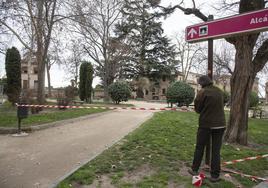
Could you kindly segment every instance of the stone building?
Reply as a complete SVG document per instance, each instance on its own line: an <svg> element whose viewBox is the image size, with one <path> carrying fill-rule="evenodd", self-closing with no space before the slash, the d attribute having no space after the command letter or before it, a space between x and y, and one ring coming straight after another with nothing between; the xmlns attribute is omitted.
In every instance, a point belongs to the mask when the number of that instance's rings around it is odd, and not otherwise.
<svg viewBox="0 0 268 188"><path fill-rule="evenodd" d="M147 100L166 100L166 96L165 96L167 89L171 83L171 82L173 82L165 77L161 77L158 82L152 81L150 81L149 87L146 88L148 89L144 89L144 99ZM213 80L215 85L225 91L229 93L231 92L230 83L231 75L222 75L215 79ZM193 88L194 88L196 94L200 88L200 87L197 82L198 78L202 75L197 73L189 72L187 76L186 83L187 83ZM256 78L254 83L253 86L252 91L258 93L259 91L258 87L259 83L259 78ZM179 81L183 81L185 77L181 72L179 72L175 80Z"/></svg>
<svg viewBox="0 0 268 188"><path fill-rule="evenodd" d="M222 75L218 77L214 80L214 84L216 85L224 91L228 92L229 94L231 91L230 83L231 77L231 75ZM259 78L256 78L253 84L252 91L256 92L258 95L259 90L259 86L258 88L259 82Z"/></svg>
<svg viewBox="0 0 268 188"><path fill-rule="evenodd" d="M147 100L166 100L166 95L167 89L171 83L173 81L172 80L165 76L163 76L157 80L149 80L148 78L148 83L147 85L143 87L144 99ZM231 75L221 75L214 80L214 84L218 87L227 92L230 93L231 89L230 87L230 83ZM194 90L196 94L200 89L201 89L197 82L198 78L202 75L197 73L189 72L187 76L186 83L188 83ZM95 90L94 98L98 99L103 98L104 95L103 90L96 89L98 90ZM180 71L177 75L174 75L175 79L172 79L178 81L182 81L186 78L185 77ZM254 82L252 90L258 93L259 89L258 88L259 80L257 77ZM266 100L268 103L268 93L267 95L268 89L268 83L267 81L266 88ZM135 89L132 93L132 98L136 100L136 94ZM137 89L137 86L133 88Z"/></svg>
<svg viewBox="0 0 268 188"><path fill-rule="evenodd" d="M144 88L144 99L147 100L166 100L166 95L167 89L172 82L173 81L180 81L184 80L184 76L183 74L179 72L177 75L173 75L172 78L176 77L173 79L172 80L165 76L163 76L159 79L156 81L154 81L150 80L149 87L148 86L145 90ZM187 82L195 91L196 94L199 88L197 82L197 80L200 75L200 74L193 73L189 73L187 76L186 84Z"/></svg>
<svg viewBox="0 0 268 188"><path fill-rule="evenodd" d="M27 90L28 89L33 91L36 92L38 87L38 65L35 56L28 53L26 53L22 59L21 62L21 85L23 90Z"/></svg>

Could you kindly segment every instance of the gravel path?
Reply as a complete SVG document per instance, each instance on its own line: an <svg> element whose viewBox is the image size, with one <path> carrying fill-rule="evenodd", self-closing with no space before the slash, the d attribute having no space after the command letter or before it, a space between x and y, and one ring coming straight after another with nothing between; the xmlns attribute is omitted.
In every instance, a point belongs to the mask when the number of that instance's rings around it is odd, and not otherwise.
<svg viewBox="0 0 268 188"><path fill-rule="evenodd" d="M154 112L148 111L116 110L97 117L90 117L87 119L72 123L69 122L62 126L54 127L31 133L26 137L13 137L10 135L0 135L0 188L47 188L52 186L67 174L80 167L81 165L90 160L107 148L126 135L152 116ZM167 105L163 104L140 102L130 102L139 107L164 107Z"/></svg>

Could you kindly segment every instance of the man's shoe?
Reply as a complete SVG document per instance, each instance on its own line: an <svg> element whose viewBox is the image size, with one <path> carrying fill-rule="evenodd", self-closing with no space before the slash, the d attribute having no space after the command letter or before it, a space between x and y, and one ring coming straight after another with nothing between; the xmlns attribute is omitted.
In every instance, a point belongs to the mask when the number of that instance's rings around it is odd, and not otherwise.
<svg viewBox="0 0 268 188"><path fill-rule="evenodd" d="M220 177L214 178L215 177L211 177L210 176L209 181L213 183L218 182L221 180Z"/></svg>
<svg viewBox="0 0 268 188"><path fill-rule="evenodd" d="M193 169L188 169L188 173L192 175L193 176L197 176L198 174L198 172L196 171L191 170Z"/></svg>

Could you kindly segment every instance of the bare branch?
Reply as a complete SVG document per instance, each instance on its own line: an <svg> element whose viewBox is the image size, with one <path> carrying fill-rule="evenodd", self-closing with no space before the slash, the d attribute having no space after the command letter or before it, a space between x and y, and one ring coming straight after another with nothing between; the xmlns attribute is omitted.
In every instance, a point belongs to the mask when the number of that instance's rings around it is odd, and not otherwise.
<svg viewBox="0 0 268 188"><path fill-rule="evenodd" d="M254 70L255 74L256 74L263 69L263 68L268 61L268 39L266 39L262 44L260 48L258 49L256 54L253 60L254 68Z"/></svg>
<svg viewBox="0 0 268 188"><path fill-rule="evenodd" d="M16 31L4 22L3 23L0 19L0 23L9 29L17 38L23 45L24 47L30 50L32 50L25 42L19 35Z"/></svg>
<svg viewBox="0 0 268 188"><path fill-rule="evenodd" d="M159 8L162 9L162 12L157 14L160 16L166 16L171 14L177 9L181 10L182 11L187 15L193 14L194 15L204 21L208 21L208 17L203 14L200 10L195 7L195 5L194 0L193 0L194 6L193 8L185 8L180 5L176 5L172 7L171 6L167 7L165 7L158 5Z"/></svg>

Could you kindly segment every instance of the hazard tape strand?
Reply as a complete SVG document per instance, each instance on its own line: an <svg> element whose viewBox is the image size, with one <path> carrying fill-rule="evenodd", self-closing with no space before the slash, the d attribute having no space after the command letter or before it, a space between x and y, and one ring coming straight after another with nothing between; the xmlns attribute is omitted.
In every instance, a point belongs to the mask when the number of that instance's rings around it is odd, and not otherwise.
<svg viewBox="0 0 268 188"><path fill-rule="evenodd" d="M268 154L263 154L265 155L260 155L252 157L248 157L241 159L234 160L225 162L222 163L222 166L226 165L233 164L241 162L248 161L252 160L265 158L268 157Z"/></svg>
<svg viewBox="0 0 268 188"><path fill-rule="evenodd" d="M254 160L258 159L262 159L268 157L268 154L263 154L265 155L260 155L252 157L248 157L241 159L234 160L225 162L222 163L222 166L233 164L246 161ZM243 177L246 177L256 181L256 180L267 181L268 183L268 179L267 179L260 177L252 175L250 175L239 172L229 169L223 168L222 170L226 172L228 172L239 175Z"/></svg>
<svg viewBox="0 0 268 188"><path fill-rule="evenodd" d="M255 181L258 180L263 181L267 181L268 183L268 179L267 179L260 177L252 175L245 174L240 172L238 172L234 170L224 168L223 170L222 168L222 171L231 173L239 175L243 177L245 177L250 178L250 179Z"/></svg>
<svg viewBox="0 0 268 188"><path fill-rule="evenodd" d="M29 105L23 104L16 104L17 107L25 107L42 108L61 108L78 109L105 109L114 110L118 109L129 110L147 110L154 111L158 110L163 111L189 111L189 109L185 108L145 108L127 107L112 107L94 106L72 106L54 105L33 105L27 104Z"/></svg>

